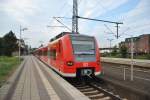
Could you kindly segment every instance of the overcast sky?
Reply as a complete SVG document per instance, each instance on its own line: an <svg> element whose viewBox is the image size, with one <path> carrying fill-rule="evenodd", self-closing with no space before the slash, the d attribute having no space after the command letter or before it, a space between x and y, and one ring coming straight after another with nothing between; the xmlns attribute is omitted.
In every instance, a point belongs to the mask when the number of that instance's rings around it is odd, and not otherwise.
<svg viewBox="0 0 150 100"><path fill-rule="evenodd" d="M79 16L81 16L100 19L106 20L123 22L124 24L120 26L119 30L119 34L124 34L118 39L116 39L114 35L106 33L111 31L116 34L116 29L114 24L110 24L106 23L98 22L83 20L79 19L79 32L83 34L91 35L96 37L101 48L102 47L108 47L109 45L107 38L114 39L113 41L113 45L117 44L120 41L127 37L130 37L130 35L137 36L143 34L150 34L150 0L78 0L79 4ZM50 25L61 25L51 17L55 16L72 17L72 1L74 0L0 0L0 36L2 36L7 33L11 30L16 33L17 38L19 35L19 30L20 24L22 27L26 27L29 29L26 31L24 31L22 37L25 38L29 38L25 41L33 47L37 47L40 45L40 41L44 41L44 44L48 43L49 39L53 37L63 31L68 31L67 29L61 28L48 28L45 26ZM62 22L67 25L71 28L71 20L65 19L63 19Z"/></svg>

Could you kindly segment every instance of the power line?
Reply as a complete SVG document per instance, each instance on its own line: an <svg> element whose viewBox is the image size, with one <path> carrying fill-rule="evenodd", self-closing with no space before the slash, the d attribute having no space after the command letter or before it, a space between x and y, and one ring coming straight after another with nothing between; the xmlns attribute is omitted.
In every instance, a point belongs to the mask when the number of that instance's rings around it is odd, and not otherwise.
<svg viewBox="0 0 150 100"><path fill-rule="evenodd" d="M77 18L89 20L98 21L109 23L120 24L124 24L122 22L118 22L110 21L103 20L91 18L82 17L80 16L76 16Z"/></svg>
<svg viewBox="0 0 150 100"><path fill-rule="evenodd" d="M104 25L113 35L114 33L105 23Z"/></svg>
<svg viewBox="0 0 150 100"><path fill-rule="evenodd" d="M54 18L55 20L61 24L70 31L71 31L71 29L59 20L55 17Z"/></svg>
<svg viewBox="0 0 150 100"><path fill-rule="evenodd" d="M84 19L88 20L99 21L103 22L116 24L117 30L117 35L116 36L118 40L119 36L119 30L118 27L119 29L119 24L124 24L122 22L118 22L110 21L103 20L91 18L82 17L80 16L76 16L77 18Z"/></svg>
<svg viewBox="0 0 150 100"><path fill-rule="evenodd" d="M47 27L66 27L64 26L53 26L47 25Z"/></svg>
<svg viewBox="0 0 150 100"><path fill-rule="evenodd" d="M55 18L60 18L72 20L72 18L66 17L52 17Z"/></svg>

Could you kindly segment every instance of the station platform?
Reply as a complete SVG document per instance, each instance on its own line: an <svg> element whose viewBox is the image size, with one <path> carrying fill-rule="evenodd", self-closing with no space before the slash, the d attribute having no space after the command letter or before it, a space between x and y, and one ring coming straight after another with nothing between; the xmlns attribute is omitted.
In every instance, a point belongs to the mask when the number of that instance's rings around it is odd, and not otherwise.
<svg viewBox="0 0 150 100"><path fill-rule="evenodd" d="M0 90L0 100L80 100L78 99L84 100L88 100L88 98L75 88L66 81L63 79L49 68L36 58L32 56L28 56L27 58L26 56L24 60L15 72L9 79L6 83L6 84L1 87Z"/></svg>
<svg viewBox="0 0 150 100"><path fill-rule="evenodd" d="M149 61L150 60L133 60L136 62L133 67L133 74L131 74L131 66L130 59L111 58L110 58L103 58L101 59L102 63L103 74L99 76L101 78L106 81L105 82L109 83L112 88L114 88L120 92L117 94L121 93L123 93L119 95L126 95L127 98L131 98L128 100L150 100L150 70L148 66L150 66ZM132 75L133 79L131 77ZM138 68L137 66L138 64ZM146 65L146 69L145 67ZM112 87L113 86L115 87Z"/></svg>
<svg viewBox="0 0 150 100"><path fill-rule="evenodd" d="M131 59L117 58L101 57L101 61L107 63L112 63L119 64L130 65L131 63ZM150 60L138 59L133 59L133 62L135 66L137 66L145 68L150 68Z"/></svg>

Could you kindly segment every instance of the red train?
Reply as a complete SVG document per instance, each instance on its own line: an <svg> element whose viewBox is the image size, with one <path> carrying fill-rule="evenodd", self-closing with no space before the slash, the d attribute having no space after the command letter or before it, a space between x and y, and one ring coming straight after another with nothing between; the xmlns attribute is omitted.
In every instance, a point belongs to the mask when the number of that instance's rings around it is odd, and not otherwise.
<svg viewBox="0 0 150 100"><path fill-rule="evenodd" d="M51 39L49 43L46 47L42 47L36 50L34 53L37 57L46 63L52 68L60 74L65 77L73 77L89 75L99 75L101 72L101 65L100 60L99 49L95 38L91 36L84 35L78 34L72 34L68 32L64 32L54 37L56 38Z"/></svg>

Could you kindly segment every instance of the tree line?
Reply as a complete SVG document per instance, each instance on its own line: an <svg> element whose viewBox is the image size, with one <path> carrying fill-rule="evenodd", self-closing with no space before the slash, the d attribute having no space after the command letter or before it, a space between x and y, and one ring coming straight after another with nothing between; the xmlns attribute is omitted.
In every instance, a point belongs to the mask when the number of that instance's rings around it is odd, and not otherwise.
<svg viewBox="0 0 150 100"><path fill-rule="evenodd" d="M9 32L2 37L0 37L0 56L12 56L12 53L18 50L18 43L17 42L18 40L15 34L16 33L14 33L11 31Z"/></svg>

